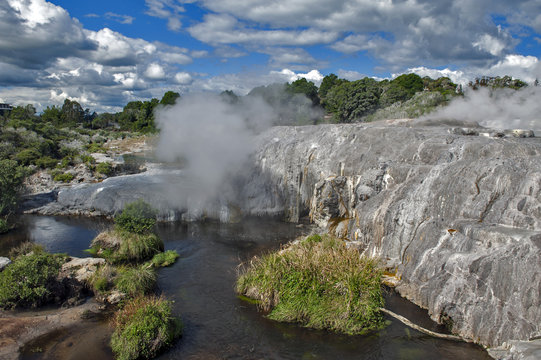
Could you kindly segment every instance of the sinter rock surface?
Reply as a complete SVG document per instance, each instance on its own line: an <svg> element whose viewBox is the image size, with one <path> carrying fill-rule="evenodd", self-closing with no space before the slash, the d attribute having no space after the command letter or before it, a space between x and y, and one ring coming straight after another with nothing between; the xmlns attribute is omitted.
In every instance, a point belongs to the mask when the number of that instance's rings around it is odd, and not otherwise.
<svg viewBox="0 0 541 360"><path fill-rule="evenodd" d="M187 220L209 217L224 220L232 219L232 208L244 215L280 215L293 222L305 217L337 236L348 240L368 255L378 256L394 276L399 293L428 310L434 320L448 323L454 332L488 346L496 346L512 340L529 340L541 336L541 140L528 131L496 131L458 123L437 124L404 122L395 124L380 122L368 124L352 124L273 128L260 135L258 149L252 157L252 168L242 181L235 180L241 190L233 197L219 199L211 203L198 203L194 194L196 187L182 172L154 172L108 179L99 184L78 186L60 191L57 200L34 211L51 214L58 213L112 214L128 202L141 197L159 209L162 219Z"/></svg>

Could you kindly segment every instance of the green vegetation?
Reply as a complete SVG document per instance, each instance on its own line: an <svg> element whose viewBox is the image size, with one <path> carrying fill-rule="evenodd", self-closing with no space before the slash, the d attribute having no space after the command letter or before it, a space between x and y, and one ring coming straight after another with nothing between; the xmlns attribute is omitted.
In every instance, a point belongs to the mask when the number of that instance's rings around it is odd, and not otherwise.
<svg viewBox="0 0 541 360"><path fill-rule="evenodd" d="M65 261L65 256L56 254L52 255L42 251L35 251L24 256L19 256L0 273L0 307L4 308L25 307L35 307L46 303L50 301L53 294L53 288L56 284L56 278L62 265Z"/></svg>
<svg viewBox="0 0 541 360"><path fill-rule="evenodd" d="M113 322L114 331L111 341L111 346L116 358L120 360L145 359L149 359L155 357L159 352L173 344L174 340L180 336L182 331L182 325L179 319L172 315L171 303L162 298L152 297L138 297L127 303L122 310L116 313Z"/></svg>
<svg viewBox="0 0 541 360"><path fill-rule="evenodd" d="M24 176L24 170L18 166L17 162L13 160L4 159L0 161L0 233L6 232L10 229L10 225L8 221L9 217L15 212L18 204L19 192L22 187Z"/></svg>
<svg viewBox="0 0 541 360"><path fill-rule="evenodd" d="M114 281L116 289L126 294L131 297L137 297L135 296L150 294L155 287L157 278L154 270L144 265L142 266L131 267L127 266L118 268L118 275Z"/></svg>
<svg viewBox="0 0 541 360"><path fill-rule="evenodd" d="M259 301L259 306L266 311L270 311L268 317L274 320L299 323L303 326L319 329L325 329L350 334L358 334L382 326L382 318L378 308L384 305L380 287L381 271L378 267L376 260L360 256L357 250L347 248L344 242L327 236L311 236L278 252L272 253L251 261L251 266L244 271L237 280L237 292Z"/></svg>
<svg viewBox="0 0 541 360"><path fill-rule="evenodd" d="M171 265L175 263L176 259L179 257L178 253L174 250L167 250L167 251L161 253L155 254L151 261L151 262L154 267L166 267Z"/></svg>
<svg viewBox="0 0 541 360"><path fill-rule="evenodd" d="M109 162L102 162L98 164L97 164L95 169L97 173L99 173L108 176L112 174L113 170L112 164Z"/></svg>
<svg viewBox="0 0 541 360"><path fill-rule="evenodd" d="M89 252L96 256L102 257L112 264L132 262L139 262L151 259L156 254L163 251L164 245L162 240L154 233L133 233L117 228L102 232L93 240Z"/></svg>
<svg viewBox="0 0 541 360"><path fill-rule="evenodd" d="M147 203L140 199L132 203L126 205L121 214L115 217L115 223L120 229L139 234L148 232L152 230L156 223L156 211Z"/></svg>
<svg viewBox="0 0 541 360"><path fill-rule="evenodd" d="M53 176L53 180L56 181L61 182L68 183L72 181L74 177L74 175L70 173L57 173Z"/></svg>

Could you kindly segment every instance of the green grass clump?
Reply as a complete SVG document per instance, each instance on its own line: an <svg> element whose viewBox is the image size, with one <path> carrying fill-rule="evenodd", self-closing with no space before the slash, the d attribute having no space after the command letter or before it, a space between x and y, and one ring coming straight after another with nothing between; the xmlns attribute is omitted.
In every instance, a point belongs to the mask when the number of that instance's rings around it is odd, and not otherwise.
<svg viewBox="0 0 541 360"><path fill-rule="evenodd" d="M327 236L319 237L313 236L278 252L272 253L251 261L251 266L244 271L237 280L237 292L259 301L259 306L266 311L271 311L268 317L274 320L299 323L303 326L318 329L326 329L342 333L357 334L380 327L383 322L378 308L383 306L383 299L380 286L381 273L376 260L360 256L357 250L347 248L344 242Z"/></svg>
<svg viewBox="0 0 541 360"><path fill-rule="evenodd" d="M94 293L94 294L98 294L107 292L110 288L116 275L116 268L108 264L99 267L93 275L89 278L88 282Z"/></svg>
<svg viewBox="0 0 541 360"><path fill-rule="evenodd" d="M54 255L44 252L37 251L24 256L19 256L0 273L0 307L4 308L27 307L35 307L48 302L54 294L51 292L56 283L56 278L62 265L65 261L65 256L56 254Z"/></svg>
<svg viewBox="0 0 541 360"><path fill-rule="evenodd" d="M122 267L118 269L118 275L114 281L116 289L126 294L131 297L148 294L155 288L157 278L155 271L151 268L143 266L136 267Z"/></svg>
<svg viewBox="0 0 541 360"><path fill-rule="evenodd" d="M151 262L154 267L166 267L171 265L175 263L176 259L179 257L178 253L174 250L167 250L167 251L161 253L155 254L151 261Z"/></svg>
<svg viewBox="0 0 541 360"><path fill-rule="evenodd" d="M59 173L55 175L54 175L53 179L54 181L68 183L72 181L74 177L74 175L70 173Z"/></svg>
<svg viewBox="0 0 541 360"><path fill-rule="evenodd" d="M0 234L8 232L10 229L10 227L6 219L0 218Z"/></svg>
<svg viewBox="0 0 541 360"><path fill-rule="evenodd" d="M115 217L115 222L117 226L124 230L135 233L143 233L150 232L154 227L156 223L156 210L152 208L149 204L140 199L137 201L127 204L121 213Z"/></svg>
<svg viewBox="0 0 541 360"><path fill-rule="evenodd" d="M171 303L162 298L152 297L138 297L127 303L122 310L116 313L113 322L114 331L111 340L111 346L116 358L120 360L145 359L149 359L155 357L159 352L173 344L174 340L180 336L182 331L182 325L179 319L172 315Z"/></svg>
<svg viewBox="0 0 541 360"><path fill-rule="evenodd" d="M32 252L36 253L40 253L45 251L44 247L41 245L29 241L25 241L19 245L10 249L9 253L9 257L13 262L19 256L28 254Z"/></svg>
<svg viewBox="0 0 541 360"><path fill-rule="evenodd" d="M156 233L133 233L120 229L117 228L100 233L92 242L92 248L88 251L92 254L105 258L108 262L113 263L140 262L151 259L154 255L163 251L164 247L163 242Z"/></svg>

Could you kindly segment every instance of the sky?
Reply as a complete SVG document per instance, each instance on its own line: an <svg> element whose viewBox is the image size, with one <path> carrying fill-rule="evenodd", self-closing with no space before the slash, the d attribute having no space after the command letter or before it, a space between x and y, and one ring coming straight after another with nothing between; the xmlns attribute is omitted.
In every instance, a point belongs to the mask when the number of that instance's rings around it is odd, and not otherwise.
<svg viewBox="0 0 541 360"><path fill-rule="evenodd" d="M461 84L478 76L497 76L510 75L530 83L541 76L541 0L201 0L51 0L0 0L0 101L17 105L33 104L39 111L49 105L61 105L66 98L78 101L85 108L100 112L119 111L128 101L161 98L169 89L182 94L231 90L242 96L255 87L276 82L290 82L302 77L319 84L323 76L333 73L351 81L367 76L382 79L412 72L434 78L446 76Z"/></svg>

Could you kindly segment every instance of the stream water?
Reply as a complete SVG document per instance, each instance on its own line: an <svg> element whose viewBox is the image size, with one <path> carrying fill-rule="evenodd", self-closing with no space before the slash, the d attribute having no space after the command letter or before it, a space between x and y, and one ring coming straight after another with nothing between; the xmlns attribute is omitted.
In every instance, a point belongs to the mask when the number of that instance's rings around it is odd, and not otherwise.
<svg viewBox="0 0 541 360"><path fill-rule="evenodd" d="M167 249L176 249L181 258L172 266L158 270L159 291L174 302L174 312L181 317L184 324L184 336L158 359L414 359L491 359L480 346L432 338L407 327L392 318L387 318L388 325L383 330L362 336L347 336L311 330L269 320L253 305L236 298L234 287L238 265L254 256L276 249L282 244L307 231L308 228L266 220L248 220L239 224L227 225L214 223L196 224L161 224L157 229ZM0 256L6 256L10 248L26 240L31 240L44 245L50 252L65 252L74 256L88 256L83 250L89 247L91 239L110 224L100 220L80 218L24 216L20 230L0 236ZM113 359L108 343L110 332L106 315L99 318L83 320L74 328L60 330L41 338L25 347L22 355L22 359ZM432 322L425 311L387 290L386 295L386 307L431 330L442 331L441 327Z"/></svg>

